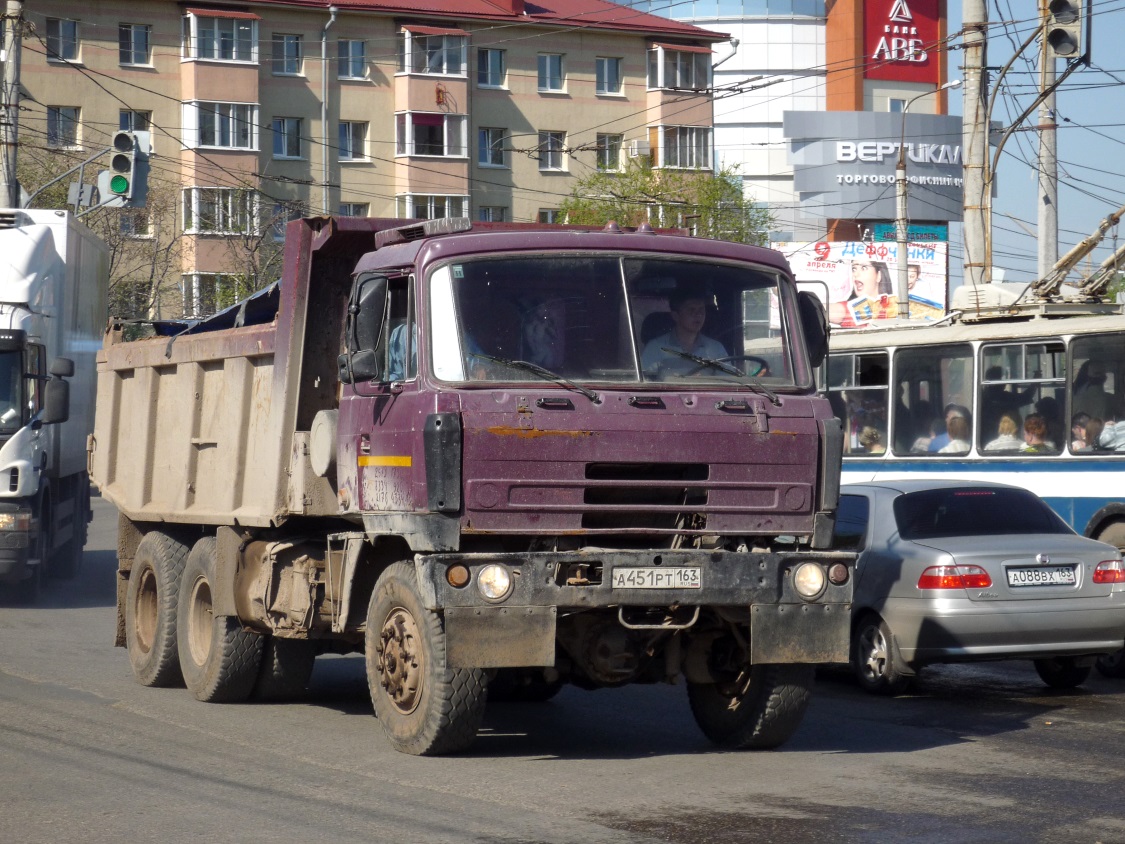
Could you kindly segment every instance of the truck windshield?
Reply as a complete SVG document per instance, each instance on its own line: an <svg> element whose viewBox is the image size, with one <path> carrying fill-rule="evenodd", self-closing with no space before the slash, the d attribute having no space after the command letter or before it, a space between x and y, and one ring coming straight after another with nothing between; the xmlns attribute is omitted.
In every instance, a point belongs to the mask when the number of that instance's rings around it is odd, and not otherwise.
<svg viewBox="0 0 1125 844"><path fill-rule="evenodd" d="M505 365L502 361L525 361L580 384L656 382L778 388L796 384L786 323L779 308L779 278L774 272L712 261L655 257L552 255L483 258L449 264L436 269L430 278L431 331L434 374L448 381L542 381L542 377L529 369Z"/></svg>
<svg viewBox="0 0 1125 844"><path fill-rule="evenodd" d="M24 367L23 356L20 351L2 351L0 355L0 434L8 434L17 430L22 426L21 409L21 397Z"/></svg>

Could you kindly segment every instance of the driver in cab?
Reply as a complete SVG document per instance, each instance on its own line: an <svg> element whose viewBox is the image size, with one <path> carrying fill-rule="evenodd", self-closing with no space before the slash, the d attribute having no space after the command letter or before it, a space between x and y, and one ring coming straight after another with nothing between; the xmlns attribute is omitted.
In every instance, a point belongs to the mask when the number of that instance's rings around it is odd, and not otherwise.
<svg viewBox="0 0 1125 844"><path fill-rule="evenodd" d="M674 326L671 330L650 340L644 347L641 357L642 368L647 376L687 375L700 370L700 363L669 352L664 349L676 350L710 360L725 358L728 353L721 343L703 334L702 330L706 319L708 298L705 294L695 291L677 289L669 296L669 309Z"/></svg>

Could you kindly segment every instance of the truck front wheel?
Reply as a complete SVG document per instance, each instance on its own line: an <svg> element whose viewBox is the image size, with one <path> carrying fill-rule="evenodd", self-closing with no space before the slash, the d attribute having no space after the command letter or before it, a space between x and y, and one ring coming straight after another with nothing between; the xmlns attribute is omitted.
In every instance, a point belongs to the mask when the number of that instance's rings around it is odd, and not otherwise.
<svg viewBox="0 0 1125 844"><path fill-rule="evenodd" d="M814 677L814 666L794 664L760 664L749 667L748 674L731 683L688 683L688 696L693 715L702 732L715 744L729 749L768 749L780 746L793 734L799 725L809 704Z"/></svg>
<svg viewBox="0 0 1125 844"><path fill-rule="evenodd" d="M176 614L181 577L188 551L185 544L160 531L151 531L142 538L137 547L129 577L125 606L126 647L135 678L143 685L159 687L177 685L183 681L178 659Z"/></svg>
<svg viewBox="0 0 1125 844"><path fill-rule="evenodd" d="M216 539L206 536L195 543L184 566L177 609L178 643L179 661L185 683L192 694L199 700L209 702L239 702L248 698L254 686L262 659L263 636L244 629L237 618L214 615L212 593L216 580Z"/></svg>
<svg viewBox="0 0 1125 844"><path fill-rule="evenodd" d="M441 617L425 608L419 596L414 567L397 562L384 571L377 582L368 607L365 644L367 677L375 713L395 750L414 755L439 755L463 750L473 742L485 710L487 679L483 669L451 669L446 662L446 635Z"/></svg>

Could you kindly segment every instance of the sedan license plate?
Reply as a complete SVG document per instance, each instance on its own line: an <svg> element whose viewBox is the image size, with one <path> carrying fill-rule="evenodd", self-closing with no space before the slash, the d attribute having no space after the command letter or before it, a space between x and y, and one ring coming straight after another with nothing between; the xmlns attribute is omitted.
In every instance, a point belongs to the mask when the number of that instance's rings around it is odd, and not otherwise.
<svg viewBox="0 0 1125 844"><path fill-rule="evenodd" d="M612 587L628 589L701 589L701 567L674 567L670 568L642 567L619 567L612 570Z"/></svg>
<svg viewBox="0 0 1125 844"><path fill-rule="evenodd" d="M1060 566L1024 567L1013 567L1007 569L1008 586L1013 587L1075 585L1076 581L1075 567L1066 565Z"/></svg>

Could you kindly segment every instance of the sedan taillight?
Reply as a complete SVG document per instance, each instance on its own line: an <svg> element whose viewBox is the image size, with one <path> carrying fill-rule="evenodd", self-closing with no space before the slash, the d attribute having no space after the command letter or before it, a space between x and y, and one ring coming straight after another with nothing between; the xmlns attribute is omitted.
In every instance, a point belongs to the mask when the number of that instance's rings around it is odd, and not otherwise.
<svg viewBox="0 0 1125 844"><path fill-rule="evenodd" d="M1120 560L1108 560L1099 563L1096 567L1093 573L1092 579L1094 583L1105 584L1125 583L1125 564Z"/></svg>
<svg viewBox="0 0 1125 844"><path fill-rule="evenodd" d="M955 566L942 565L929 567L922 572L917 584L919 589L953 589L986 588L992 586L992 580L984 569L975 565L961 565Z"/></svg>

